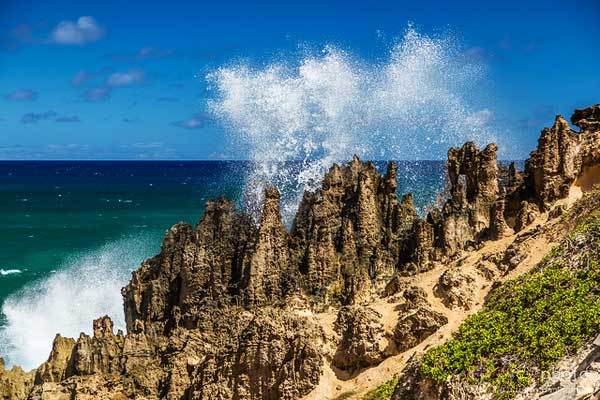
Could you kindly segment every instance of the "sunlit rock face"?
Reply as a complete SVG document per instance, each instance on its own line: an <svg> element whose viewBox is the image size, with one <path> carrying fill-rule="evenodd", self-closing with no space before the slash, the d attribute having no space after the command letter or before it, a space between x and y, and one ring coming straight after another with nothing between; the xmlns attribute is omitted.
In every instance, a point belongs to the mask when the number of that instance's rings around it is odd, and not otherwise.
<svg viewBox="0 0 600 400"><path fill-rule="evenodd" d="M532 152L525 165L528 189L531 193L542 205L567 196L570 187L578 175L581 168L580 145L580 136L571 129L567 121L562 116L557 116L553 126L542 131L538 144L538 148Z"/></svg>

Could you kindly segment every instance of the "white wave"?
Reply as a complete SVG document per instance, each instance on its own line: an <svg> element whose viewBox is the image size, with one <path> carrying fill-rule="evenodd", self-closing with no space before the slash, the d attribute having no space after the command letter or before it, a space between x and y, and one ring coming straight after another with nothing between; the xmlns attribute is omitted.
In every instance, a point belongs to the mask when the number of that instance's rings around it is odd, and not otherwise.
<svg viewBox="0 0 600 400"><path fill-rule="evenodd" d="M4 357L9 364L19 365L25 368L34 368L47 359L54 336L59 332L64 336L77 338L81 332L91 333L92 321L100 316L108 315L113 319L116 329L125 329L122 300L120 290L130 280L130 272L139 266L140 262L152 252L150 240L145 237L129 237L108 244L88 253L73 257L65 262L64 266L49 276L27 287L6 299L2 307L3 326L0 327L0 356Z"/></svg>
<svg viewBox="0 0 600 400"><path fill-rule="evenodd" d="M3 276L15 274L19 274L23 272L22 270L18 269L0 269L0 276Z"/></svg>
<svg viewBox="0 0 600 400"><path fill-rule="evenodd" d="M300 60L275 62L258 69L243 63L222 67L208 74L207 78L215 95L208 103L210 112L228 128L236 151L258 163L248 177L246 206L253 212L258 211L264 186L273 183L284 193L283 212L289 223L298 203L298 196L306 189L315 190L324 171L332 162L349 159L354 153L363 157L383 159L429 159L444 158L448 147L471 139L481 143L495 140L489 128L492 112L488 107L477 106L480 84L485 76L485 64L466 56L458 41L451 36L429 38L409 26L403 38L390 49L387 59L376 63L361 60L333 46L326 46L320 54L306 55ZM289 167L280 163L299 159L302 166Z"/></svg>

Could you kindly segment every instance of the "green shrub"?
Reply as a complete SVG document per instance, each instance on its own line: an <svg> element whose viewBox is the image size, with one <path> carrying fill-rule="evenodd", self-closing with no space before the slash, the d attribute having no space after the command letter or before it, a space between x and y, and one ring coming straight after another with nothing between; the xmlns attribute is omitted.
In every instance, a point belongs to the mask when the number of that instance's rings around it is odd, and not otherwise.
<svg viewBox="0 0 600 400"><path fill-rule="evenodd" d="M502 399L511 398L520 389L529 385L538 378L541 371L546 370L562 357L573 352L600 329L600 268L598 263L600 252L600 214L595 214L577 227L560 246L552 250L536 269L516 279L505 282L491 293L483 309L469 318L462 324L452 340L441 346L429 350L425 355L420 369L421 373L439 382L447 381L452 376L461 377L472 383L488 382L496 389L496 398Z"/></svg>
<svg viewBox="0 0 600 400"><path fill-rule="evenodd" d="M368 392L361 400L389 400L393 393L395 387L397 383L397 378L395 378L386 382L374 389Z"/></svg>

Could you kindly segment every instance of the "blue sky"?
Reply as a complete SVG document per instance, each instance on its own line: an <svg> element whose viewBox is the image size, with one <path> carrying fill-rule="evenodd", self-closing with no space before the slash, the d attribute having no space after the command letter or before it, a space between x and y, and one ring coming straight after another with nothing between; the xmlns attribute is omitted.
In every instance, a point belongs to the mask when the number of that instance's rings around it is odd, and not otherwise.
<svg viewBox="0 0 600 400"><path fill-rule="evenodd" d="M505 157L523 158L535 144L540 128L551 123L556 112L570 116L572 109L600 102L600 3L596 0L562 1L505 1L492 5L479 1L367 1L237 2L224 0L215 2L169 1L66 1L0 0L0 159L173 159L203 159L244 156L230 151L225 128L206 113L206 101L211 95L204 76L217 67L243 59L255 65L296 54L301 46L319 48L331 43L365 61L382 59L389 50L389 43L403 34L410 20L419 32L429 35L451 34L459 39L465 53L487 66L484 96L481 107L490 111L514 146L505 150Z"/></svg>

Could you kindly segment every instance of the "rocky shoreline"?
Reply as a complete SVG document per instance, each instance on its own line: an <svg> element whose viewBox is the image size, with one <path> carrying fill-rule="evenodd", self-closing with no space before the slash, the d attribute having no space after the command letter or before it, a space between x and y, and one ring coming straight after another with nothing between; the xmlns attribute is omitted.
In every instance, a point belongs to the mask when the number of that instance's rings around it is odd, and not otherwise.
<svg viewBox="0 0 600 400"><path fill-rule="evenodd" d="M498 282L531 269L551 247L565 237L570 221L560 218L583 195L583 214L590 214L598 205L584 195L600 182L600 105L575 111L570 121L581 130L576 132L558 115L552 127L544 129L522 172L513 165L505 169L499 167L494 143L480 150L471 141L448 151L448 197L424 218L418 216L409 193L398 199L396 165L391 162L383 176L372 163L355 159L344 165L334 165L324 177L320 191L305 193L289 233L281 221L278 190L271 188L265 192L263 211L258 226L225 198L207 202L204 216L195 227L180 222L167 232L159 255L143 262L122 292L128 332L114 332L112 321L104 316L93 322L93 336L82 334L75 340L57 335L48 361L28 374L17 367L7 371L0 362L0 399L254 399L359 398L369 389L399 374L412 354L447 339L463 320L482 306L489 291ZM401 373L395 398L449 398L435 390L401 394L402 387L423 388L423 380Z"/></svg>

